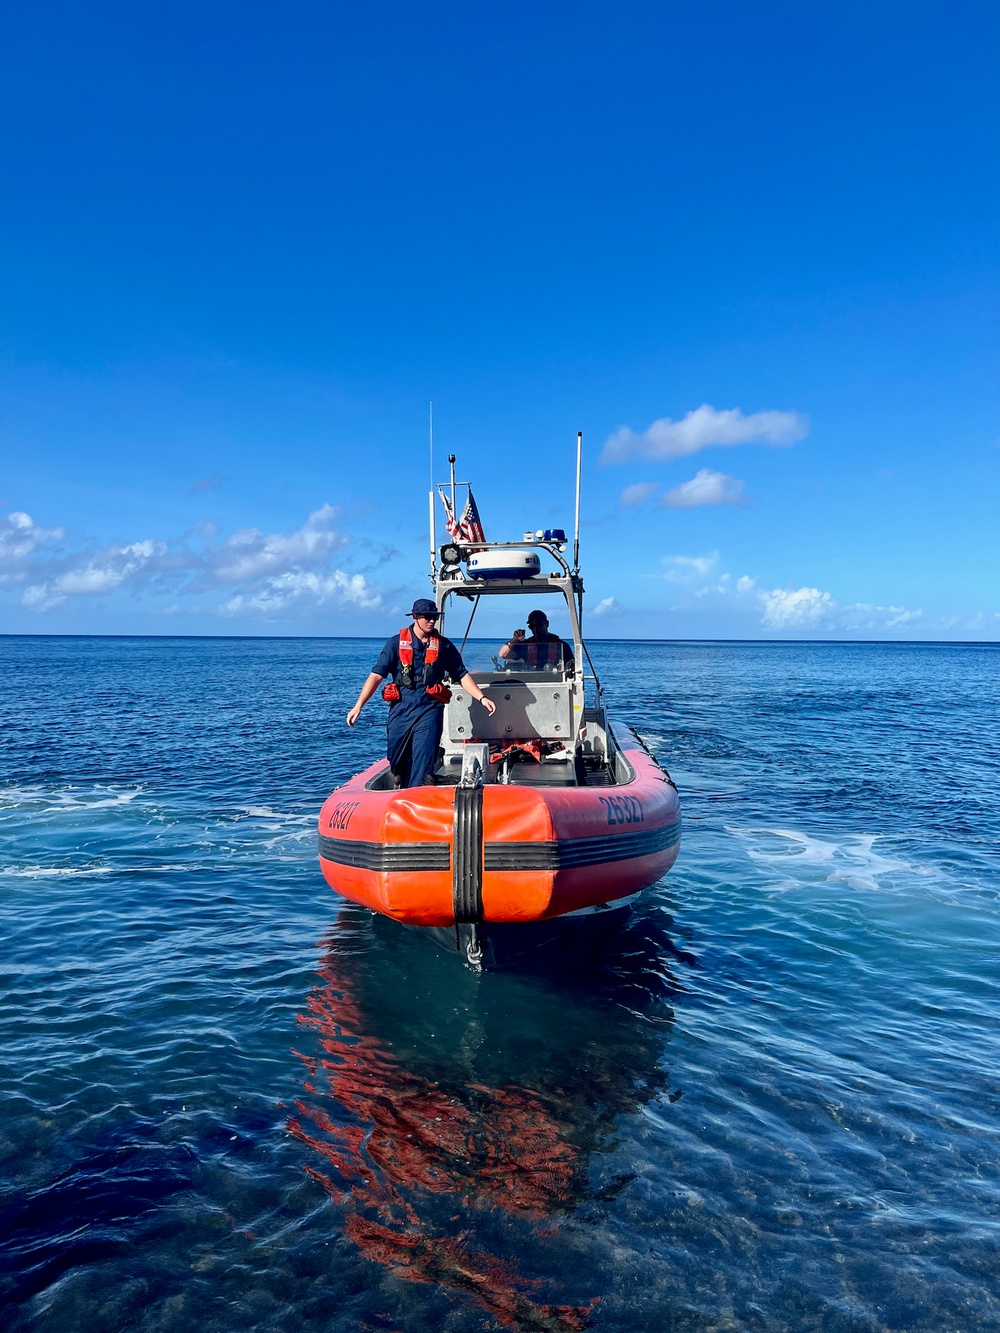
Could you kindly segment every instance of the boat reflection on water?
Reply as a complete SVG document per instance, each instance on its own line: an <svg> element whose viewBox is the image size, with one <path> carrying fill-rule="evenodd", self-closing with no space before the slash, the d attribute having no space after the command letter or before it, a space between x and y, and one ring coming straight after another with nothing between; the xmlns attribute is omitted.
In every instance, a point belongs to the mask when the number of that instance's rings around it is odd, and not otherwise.
<svg viewBox="0 0 1000 1333"><path fill-rule="evenodd" d="M350 904L342 912L328 943L318 984L299 1020L316 1045L299 1054L307 1069L306 1093L289 1122L290 1133L315 1150L320 1160L307 1168L342 1212L344 1232L363 1254L408 1281L435 1284L447 1294L472 1298L503 1326L559 1332L585 1328L601 1290L579 1233L568 1243L559 1224L608 1203L633 1177L626 1173L604 1180L594 1155L614 1150L615 1120L670 1092L661 1061L672 1020L668 997L676 990L667 963L671 950L662 913L640 917L617 938L613 960L592 960L586 979L579 972L477 975L438 953L429 941ZM557 1304L541 1298L570 1291L581 1303Z"/></svg>

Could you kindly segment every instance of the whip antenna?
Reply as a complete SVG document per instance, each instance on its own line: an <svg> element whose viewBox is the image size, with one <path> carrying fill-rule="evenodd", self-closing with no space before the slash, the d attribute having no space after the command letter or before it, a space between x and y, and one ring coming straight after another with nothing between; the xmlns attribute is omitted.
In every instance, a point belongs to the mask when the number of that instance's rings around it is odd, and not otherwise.
<svg viewBox="0 0 1000 1333"><path fill-rule="evenodd" d="M429 479L430 483L429 496L429 530L431 579L434 580L436 575L436 548L434 478L433 449L433 401L429 402Z"/></svg>
<svg viewBox="0 0 1000 1333"><path fill-rule="evenodd" d="M581 494L582 442L582 430L577 435L576 484L574 553L573 568L574 574L579 571L580 514Z"/></svg>

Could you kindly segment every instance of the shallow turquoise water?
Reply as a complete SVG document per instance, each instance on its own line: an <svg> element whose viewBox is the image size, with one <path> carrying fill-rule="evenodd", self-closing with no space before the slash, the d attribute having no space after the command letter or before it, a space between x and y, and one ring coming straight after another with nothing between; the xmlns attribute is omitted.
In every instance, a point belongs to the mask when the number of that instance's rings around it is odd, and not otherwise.
<svg viewBox="0 0 1000 1333"><path fill-rule="evenodd" d="M593 653L621 717L637 726L679 783L686 826L678 863L603 960L478 978L425 940L337 902L315 865L315 813L330 788L376 756L383 736L376 706L351 734L339 724L377 645L333 640L141 640L0 638L3 725L0 741L0 1297L13 1330L574 1330L937 1330L1000 1329L999 804L1000 649L988 646L594 644Z"/></svg>

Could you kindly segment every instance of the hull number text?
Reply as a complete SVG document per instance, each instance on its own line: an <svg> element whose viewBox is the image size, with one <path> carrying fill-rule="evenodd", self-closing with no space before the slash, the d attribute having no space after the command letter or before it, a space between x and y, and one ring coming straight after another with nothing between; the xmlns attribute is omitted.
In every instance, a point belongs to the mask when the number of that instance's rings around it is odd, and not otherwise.
<svg viewBox="0 0 1000 1333"><path fill-rule="evenodd" d="M346 830L354 813L361 802L343 802L336 805L333 810L328 822L328 828L333 829Z"/></svg>
<svg viewBox="0 0 1000 1333"><path fill-rule="evenodd" d="M636 824L644 821L644 813L641 805L637 799L629 796L607 797L598 797L606 811L608 825Z"/></svg>

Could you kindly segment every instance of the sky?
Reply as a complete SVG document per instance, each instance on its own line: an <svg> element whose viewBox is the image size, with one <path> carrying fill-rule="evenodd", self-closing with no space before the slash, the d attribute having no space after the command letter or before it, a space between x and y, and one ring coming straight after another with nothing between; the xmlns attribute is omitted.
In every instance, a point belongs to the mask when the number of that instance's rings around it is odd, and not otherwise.
<svg viewBox="0 0 1000 1333"><path fill-rule="evenodd" d="M998 387L1000 8L982 3L631 2L459 3L93 3L14 0L0 21L0 633L379 635L393 632L428 585L429 404L433 402L436 481L454 451L493 540L572 521L576 431L584 431L582 562L590 637L1000 640L1000 393ZM483 614L483 633L515 628Z"/></svg>

